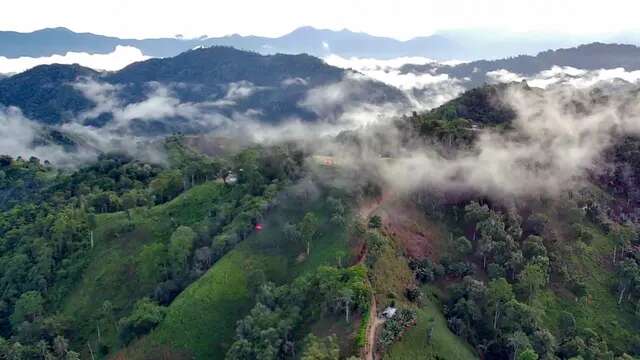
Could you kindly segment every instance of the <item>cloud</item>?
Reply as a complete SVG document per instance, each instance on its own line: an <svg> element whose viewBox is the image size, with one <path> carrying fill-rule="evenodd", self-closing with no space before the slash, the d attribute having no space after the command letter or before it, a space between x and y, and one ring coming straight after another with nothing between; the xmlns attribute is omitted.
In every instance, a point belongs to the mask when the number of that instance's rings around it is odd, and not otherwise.
<svg viewBox="0 0 640 360"><path fill-rule="evenodd" d="M121 86L108 84L91 79L84 79L73 85L83 93L85 97L96 104L93 108L79 115L75 122L83 125L87 120L95 118L103 114L110 114L112 118L101 130L122 134L135 134L134 123L140 125L144 123L154 122L166 125L173 131L183 131L212 130L231 120L219 113L217 108L224 105L218 101L195 103L197 102L183 102L178 99L169 86L158 83L147 83L149 90L145 99L138 102L124 104L120 99L119 93L126 90ZM248 82L230 84L228 92L224 99L226 105L244 97L257 90ZM185 120L181 122L177 120Z"/></svg>
<svg viewBox="0 0 640 360"><path fill-rule="evenodd" d="M487 76L492 83L503 82L515 82L526 81L531 86L545 89L551 86L562 84L582 89L594 86L600 83L609 83L613 81L620 80L635 84L640 83L640 71L627 71L623 68L591 70L585 70L567 66L563 67L555 66L549 69L532 76L526 76L511 72L504 69L488 72Z"/></svg>
<svg viewBox="0 0 640 360"><path fill-rule="evenodd" d="M36 66L41 65L58 63L59 64L79 64L83 66L98 70L115 71L123 68L131 63L148 59L139 49L129 46L117 46L112 53L104 54L93 54L74 52L68 52L64 55L54 55L47 57L31 58L33 57L8 58L0 56L0 73L4 73L9 74L22 72Z"/></svg>
<svg viewBox="0 0 640 360"><path fill-rule="evenodd" d="M305 86L308 84L307 80L297 77L295 78L288 78L282 81L281 84L284 87L294 86L296 85Z"/></svg>
<svg viewBox="0 0 640 360"><path fill-rule="evenodd" d="M18 108L12 107L0 107L0 150L0 154L6 154L16 157L20 156L24 158L28 158L33 156L43 160L48 160L55 163L61 167L65 167L72 166L80 162L84 162L96 159L97 153L93 151L69 152L61 146L46 141L46 137L47 129L43 128L41 125L26 118Z"/></svg>
<svg viewBox="0 0 640 360"><path fill-rule="evenodd" d="M230 83L226 86L227 92L225 96L221 99L212 102L211 104L215 106L228 107L236 105L239 100L245 99L249 97L255 93L259 91L267 89L267 87L260 87L255 85L249 81L239 81ZM283 81L283 85L287 80L295 81L295 79L287 79Z"/></svg>
<svg viewBox="0 0 640 360"><path fill-rule="evenodd" d="M638 94L628 93L607 98L594 99L591 88L578 89L572 86L560 86L545 91L525 90L521 87L512 86L501 100L513 108L517 114L512 130L501 132L490 129L480 131L472 148L452 154L439 152L436 147L428 146L410 150L405 148L405 153L390 161L376 161L375 165L390 186L399 191L412 191L418 189L431 189L461 191L473 190L484 194L496 196L552 195L587 184L591 171L598 171L602 154L622 136L640 134L640 111Z"/></svg>
<svg viewBox="0 0 640 360"><path fill-rule="evenodd" d="M337 55L330 55L323 60L331 65L347 69L352 69L373 79L395 87L405 92L416 110L428 110L454 98L465 90L461 80L450 77L446 74L416 73L404 73L400 70L403 65L410 64L432 64L437 67L446 63L439 63L434 60L422 57L403 57L386 60L363 58L344 58Z"/></svg>

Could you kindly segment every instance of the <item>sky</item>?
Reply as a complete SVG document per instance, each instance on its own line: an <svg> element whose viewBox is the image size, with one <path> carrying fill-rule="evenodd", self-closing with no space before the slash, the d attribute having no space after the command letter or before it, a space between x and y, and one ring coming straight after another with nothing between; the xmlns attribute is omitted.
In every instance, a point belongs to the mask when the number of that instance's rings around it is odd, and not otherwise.
<svg viewBox="0 0 640 360"><path fill-rule="evenodd" d="M4 2L0 16L0 29L27 32L46 27L65 26L75 31L88 32L123 37L141 38L174 36L179 34L189 37L226 35L236 33L243 35L279 36L305 25L336 30L347 29L405 40L417 36L427 36L437 31L467 28L485 28L504 29L517 32L554 32L585 35L621 32L639 29L637 15L640 11L640 1L634 0L465 0L329 0L318 1L298 0L238 0L226 1L204 0L136 0L55 0L9 0Z"/></svg>

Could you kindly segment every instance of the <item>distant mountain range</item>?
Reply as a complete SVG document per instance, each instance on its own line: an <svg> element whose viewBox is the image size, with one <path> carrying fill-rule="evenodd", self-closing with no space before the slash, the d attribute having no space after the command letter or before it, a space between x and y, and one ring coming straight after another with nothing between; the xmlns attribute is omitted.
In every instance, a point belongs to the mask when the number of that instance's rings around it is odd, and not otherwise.
<svg viewBox="0 0 640 360"><path fill-rule="evenodd" d="M496 60L481 60L455 65L444 65L435 63L422 65L410 64L404 65L401 69L401 73L411 73L446 74L453 78L466 79L466 87L476 87L488 81L487 73L500 70L504 70L521 75L532 76L555 66L566 66L584 70L623 68L628 71L640 70L640 47L632 45L593 43L571 48L543 51L534 56L523 55Z"/></svg>
<svg viewBox="0 0 640 360"><path fill-rule="evenodd" d="M402 104L407 102L405 95L398 89L364 77L353 72L328 65L319 59L308 55L262 55L226 47L211 47L187 51L175 57L149 60L132 64L118 72L102 73L77 65L42 65L22 73L0 80L0 104L19 107L27 117L45 124L59 124L78 119L79 115L84 114L86 125L101 127L120 115L137 124L137 131L143 135L176 131L200 131L191 120L197 111L210 116L216 114L231 118L238 114L252 114L261 121L272 123L289 118L313 120L338 114L351 102L378 104L387 103ZM333 92L340 94L339 101L332 101ZM163 113L164 106L169 109Z"/></svg>
<svg viewBox="0 0 640 360"><path fill-rule="evenodd" d="M65 28L49 28L27 33L8 31L0 31L0 56L11 58L23 56L32 57L43 57L55 54L64 54L70 51L102 54L111 52L119 45L136 47L149 57L170 57L194 48L204 46L231 46L239 49L268 54L282 53L291 54L305 53L320 57L335 54L344 57L366 57L384 59L408 56L420 56L440 60L458 59L462 60L493 59L524 54L534 54L542 50L573 46L597 40L610 42L623 41L634 43L635 36L630 34L604 39L570 38L549 35L507 34L495 31L450 31L404 41L346 30L338 31L318 29L311 27L301 27L281 37L241 36L236 34L222 37L203 37L195 39L167 38L145 39L124 39L87 33L77 33Z"/></svg>

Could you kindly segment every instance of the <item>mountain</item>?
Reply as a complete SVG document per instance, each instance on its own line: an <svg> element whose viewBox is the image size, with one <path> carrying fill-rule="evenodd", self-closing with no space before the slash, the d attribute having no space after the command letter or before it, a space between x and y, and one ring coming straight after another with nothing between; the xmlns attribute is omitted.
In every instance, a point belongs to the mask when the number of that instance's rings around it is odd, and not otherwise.
<svg viewBox="0 0 640 360"><path fill-rule="evenodd" d="M358 75L353 72L330 66L319 59L308 55L262 55L226 47L211 47L187 51L175 57L149 60L132 64L118 72L110 73L101 73L76 65L43 65L8 78L0 79L0 104L19 107L28 118L47 124L59 124L70 120L106 100L87 97L87 90L78 86L79 82L102 88L101 96L114 96L113 102L121 108L147 101L161 92L162 101L175 101L193 109L199 106L210 112L230 117L237 113L252 112L267 122L274 123L284 119L294 117L306 120L315 120L321 115L304 103L313 88L320 97L324 86L345 87L342 97L332 110L337 111L350 101L378 104L389 102L402 104L407 100L402 92L394 88ZM91 124L101 126L113 117L114 109L106 109L88 120ZM190 114L168 114L154 120L178 120L186 124ZM168 131L180 130L169 126Z"/></svg>
<svg viewBox="0 0 640 360"><path fill-rule="evenodd" d="M331 53L346 56L389 58L404 56L427 56L439 59L447 59L453 54L461 54L461 46L441 36L421 37L406 41L354 32L347 30L337 31L317 29L310 27L302 27L280 37L241 36L236 34L222 37L203 37L196 39L166 38L148 39L124 39L87 33L77 33L61 27L44 29L28 33L5 31L0 32L0 56L11 58L23 56L34 57L50 56L54 54L64 54L70 51L92 53L109 53L119 45L136 47L146 55L153 57L164 57L173 56L190 49L203 46L230 46L245 50L255 51L266 54L283 53L293 54L306 53L316 56L325 56Z"/></svg>
<svg viewBox="0 0 640 360"><path fill-rule="evenodd" d="M610 42L614 41L637 44L637 36L633 34L624 34L612 37L559 37L553 34L523 34L494 30L452 30L439 32L429 36L417 37L404 41L345 29L338 31L313 28L306 25L280 37L243 36L236 34L219 37L202 37L193 39L177 38L132 39L106 36L89 33L77 33L63 27L43 29L28 33L9 31L0 31L0 56L14 58L22 56L35 57L44 57L56 54L65 54L70 51L97 54L111 53L118 45L136 47L149 57L171 57L193 48L205 46L227 46L267 54L283 53L292 54L305 53L321 57L334 54L344 57L367 57L385 59L407 56L420 56L440 60L460 59L465 60L494 59L522 54L534 54L543 50L576 46L580 44L596 41Z"/></svg>
<svg viewBox="0 0 640 360"><path fill-rule="evenodd" d="M99 74L93 70L77 65L61 65L55 64L38 66L28 71L0 80L0 104L20 107L26 115L45 123L54 123L71 114L88 109L94 104L78 92L70 83L82 77L94 77Z"/></svg>
<svg viewBox="0 0 640 360"><path fill-rule="evenodd" d="M595 43L591 43L570 48L543 51L534 56L523 55L495 60L481 60L452 66L436 64L429 64L421 65L407 64L400 69L404 73L418 73L445 74L458 79L469 79L467 83L469 87L481 85L488 80L487 73L492 71L503 70L522 75L531 76L556 66L566 66L586 70L622 68L628 71L640 70L640 47L632 45Z"/></svg>

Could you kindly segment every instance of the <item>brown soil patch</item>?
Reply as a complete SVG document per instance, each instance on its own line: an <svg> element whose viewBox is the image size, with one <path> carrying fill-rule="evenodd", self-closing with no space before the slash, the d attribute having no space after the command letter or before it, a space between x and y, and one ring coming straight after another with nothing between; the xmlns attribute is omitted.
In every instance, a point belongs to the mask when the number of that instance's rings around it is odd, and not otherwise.
<svg viewBox="0 0 640 360"><path fill-rule="evenodd" d="M414 206L405 203L391 204L385 207L381 214L385 231L390 235L404 248L407 257L420 259L427 258L437 259L439 254L438 248L443 237L441 229L436 225L430 221Z"/></svg>

